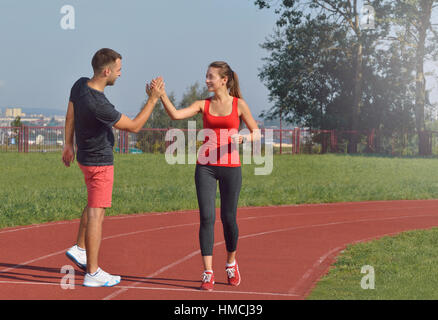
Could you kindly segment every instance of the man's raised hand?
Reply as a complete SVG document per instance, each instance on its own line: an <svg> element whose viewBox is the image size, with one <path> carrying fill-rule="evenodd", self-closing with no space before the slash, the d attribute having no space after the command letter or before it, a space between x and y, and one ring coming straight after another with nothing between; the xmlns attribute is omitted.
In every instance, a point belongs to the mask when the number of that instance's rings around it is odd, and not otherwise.
<svg viewBox="0 0 438 320"><path fill-rule="evenodd" d="M146 87L146 93L147 93L149 97L153 97L158 99L163 95L165 94L165 85L162 77L156 77L158 78L152 80L150 85L147 82Z"/></svg>

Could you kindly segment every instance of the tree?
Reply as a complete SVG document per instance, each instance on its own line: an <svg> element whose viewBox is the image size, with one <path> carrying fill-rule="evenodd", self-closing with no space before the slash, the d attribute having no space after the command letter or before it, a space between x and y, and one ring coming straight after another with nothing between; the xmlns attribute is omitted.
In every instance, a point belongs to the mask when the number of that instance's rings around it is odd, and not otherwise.
<svg viewBox="0 0 438 320"><path fill-rule="evenodd" d="M21 118L22 117L18 116L11 122L11 127L21 127L22 125Z"/></svg>
<svg viewBox="0 0 438 320"><path fill-rule="evenodd" d="M414 51L415 57L415 123L417 132L419 136L419 154L424 155L429 154L431 150L428 145L429 138L425 130L425 105L428 104L426 86L426 81L424 69L424 64L427 59L431 59L438 60L438 31L431 22L432 13L434 9L438 7L438 0L401 0L396 2L393 21L401 28L394 39L400 42L401 45Z"/></svg>
<svg viewBox="0 0 438 320"><path fill-rule="evenodd" d="M306 105L302 106L304 112L313 119L315 103L319 103L321 118L329 106L325 99L334 100L350 104L346 109L338 108L338 115L331 119L343 126L347 125L351 130L360 130L360 116L363 108L364 88L364 81L363 77L366 53L373 49L378 39L387 34L389 27L388 22L383 18L391 7L391 1L377 0L371 2L375 13L373 17L377 22L374 29L362 30L361 17L361 9L357 0L312 0L308 1L292 0L282 0L275 11L280 16L277 22L277 26L286 30L285 34L295 34L295 42L287 42L291 49L292 62L295 66L294 71L303 65L298 60L304 60L307 66L305 70L315 75L321 75L317 80L316 84L307 83L307 93L313 85L318 88L317 93L318 97L313 96L313 107L306 111ZM280 102L295 88L285 86L273 94ZM300 85L303 78L280 71L280 76L296 78L293 84ZM262 8L269 8L274 1L256 0L255 4ZM357 142L353 134L349 146L349 152L355 153L357 149ZM307 48L304 53L300 53L305 43L304 37L311 44L318 43L311 49ZM327 81L329 73L331 77L328 88L328 92L323 88ZM309 103L309 95L304 95L305 100L304 105ZM300 43L302 45L295 50L291 47ZM269 72L269 67L276 68L273 64L263 70ZM281 40L282 34L277 34L276 40ZM261 77L266 77L266 73L261 72ZM281 109L288 107L281 103ZM275 56L273 52L271 59ZM309 12L305 16L304 12ZM270 84L275 86L275 82ZM327 115L327 120L331 117Z"/></svg>

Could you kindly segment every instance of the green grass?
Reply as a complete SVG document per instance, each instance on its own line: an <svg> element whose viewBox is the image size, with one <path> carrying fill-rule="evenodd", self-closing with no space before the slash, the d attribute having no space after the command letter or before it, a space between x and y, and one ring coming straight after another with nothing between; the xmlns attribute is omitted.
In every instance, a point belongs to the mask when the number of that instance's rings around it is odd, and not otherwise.
<svg viewBox="0 0 438 320"><path fill-rule="evenodd" d="M438 254L437 250L438 238L438 228L427 230L405 232L393 237L388 236L371 242L358 244L348 247L337 259L330 272L319 281L316 287L309 296L309 300L434 300L438 299L438 276ZM374 269L374 289L361 289L361 278L370 274L362 274L361 270L364 265L371 265Z"/></svg>
<svg viewBox="0 0 438 320"><path fill-rule="evenodd" d="M423 199L438 198L438 159L407 158L366 157L327 154L329 155L275 155L272 174L263 176L254 174L255 165L243 165L243 184L238 206L257 206L291 204L400 199ZM8 153L0 153L0 228L20 225L78 218L86 202L86 190L82 174L76 163L68 169L63 166L60 153L32 153L28 154ZM108 215L190 209L197 209L197 202L194 181L195 165L168 165L163 154L149 154L125 155L115 154L115 181L113 195L113 207L108 210ZM217 207L221 204L217 193Z"/></svg>

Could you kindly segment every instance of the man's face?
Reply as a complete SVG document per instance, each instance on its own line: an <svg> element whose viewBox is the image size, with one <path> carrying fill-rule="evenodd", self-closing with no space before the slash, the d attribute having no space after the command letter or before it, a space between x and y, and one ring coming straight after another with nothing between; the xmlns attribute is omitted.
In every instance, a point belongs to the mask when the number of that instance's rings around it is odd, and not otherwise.
<svg viewBox="0 0 438 320"><path fill-rule="evenodd" d="M109 68L109 72L107 76L108 77L107 81L107 85L111 86L114 85L117 78L121 76L121 70L122 66L121 59L117 59L113 64L108 67Z"/></svg>

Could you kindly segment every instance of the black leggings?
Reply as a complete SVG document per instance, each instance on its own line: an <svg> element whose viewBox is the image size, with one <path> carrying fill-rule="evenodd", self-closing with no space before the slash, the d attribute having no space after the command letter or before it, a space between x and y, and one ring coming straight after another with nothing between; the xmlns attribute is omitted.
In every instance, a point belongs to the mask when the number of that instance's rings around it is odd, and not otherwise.
<svg viewBox="0 0 438 320"><path fill-rule="evenodd" d="M222 220L226 248L228 252L232 252L236 250L238 237L238 228L236 220L237 206L242 183L241 167L229 167L202 165L196 164L195 179L200 216L200 221L199 238L202 256L211 256L213 252L214 238L215 210L215 206L217 186L217 180L219 181L219 185L221 204L221 222Z"/></svg>

